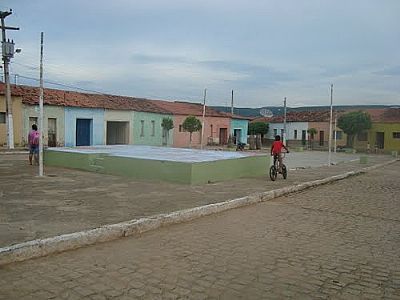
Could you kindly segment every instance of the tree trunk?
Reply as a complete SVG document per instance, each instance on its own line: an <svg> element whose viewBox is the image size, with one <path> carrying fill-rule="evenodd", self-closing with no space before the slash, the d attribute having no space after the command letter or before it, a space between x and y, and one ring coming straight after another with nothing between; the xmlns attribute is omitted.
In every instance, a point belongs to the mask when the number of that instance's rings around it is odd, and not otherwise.
<svg viewBox="0 0 400 300"><path fill-rule="evenodd" d="M258 150L262 149L261 148L261 136L262 135L258 134L256 136L256 140L255 142L257 151Z"/></svg>
<svg viewBox="0 0 400 300"><path fill-rule="evenodd" d="M166 146L167 145L168 137L167 135L168 131L164 128L163 128L162 143L163 146Z"/></svg>
<svg viewBox="0 0 400 300"><path fill-rule="evenodd" d="M192 145L192 132L190 132L190 142L189 146L191 149Z"/></svg>
<svg viewBox="0 0 400 300"><path fill-rule="evenodd" d="M249 149L251 150L255 150L256 148L256 144L254 135L250 135L249 138Z"/></svg>
<svg viewBox="0 0 400 300"><path fill-rule="evenodd" d="M354 143L354 139L355 135L351 134L348 134L347 137L346 146L350 148L353 148Z"/></svg>

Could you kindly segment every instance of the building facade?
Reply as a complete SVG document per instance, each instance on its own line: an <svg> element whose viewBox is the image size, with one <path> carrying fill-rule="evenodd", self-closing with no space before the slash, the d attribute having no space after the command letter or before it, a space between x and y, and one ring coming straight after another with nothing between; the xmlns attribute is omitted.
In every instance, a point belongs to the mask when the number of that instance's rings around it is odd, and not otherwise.
<svg viewBox="0 0 400 300"><path fill-rule="evenodd" d="M43 123L44 129L39 131L43 131L44 145L50 147L61 147L65 145L65 124L64 107L56 106L44 105L44 117ZM31 105L23 104L23 130L22 134L23 138L23 145L28 145L28 135L31 128L33 124L39 125L39 105Z"/></svg>
<svg viewBox="0 0 400 300"><path fill-rule="evenodd" d="M172 115L166 114L161 114L145 112L140 112L134 111L133 134L133 144L143 145L162 146L162 145L169 146L173 145L174 138L173 129L166 135L161 125L164 118L169 118L173 119ZM176 126L174 121L174 127Z"/></svg>
<svg viewBox="0 0 400 300"><path fill-rule="evenodd" d="M238 142L247 144L248 129L248 125L249 121L246 119L237 119L233 118L232 120L231 118L230 129L230 134L234 137L234 141L235 145Z"/></svg>
<svg viewBox="0 0 400 300"><path fill-rule="evenodd" d="M65 107L65 146L70 147L83 146L105 145L104 124L104 109L98 108Z"/></svg>
<svg viewBox="0 0 400 300"><path fill-rule="evenodd" d="M13 96L12 99L13 122L14 136L14 145L17 147L23 145L22 130L23 126L22 113L23 108L22 107L22 98L18 96ZM7 143L6 106L6 98L4 95L0 95L0 146L6 145Z"/></svg>

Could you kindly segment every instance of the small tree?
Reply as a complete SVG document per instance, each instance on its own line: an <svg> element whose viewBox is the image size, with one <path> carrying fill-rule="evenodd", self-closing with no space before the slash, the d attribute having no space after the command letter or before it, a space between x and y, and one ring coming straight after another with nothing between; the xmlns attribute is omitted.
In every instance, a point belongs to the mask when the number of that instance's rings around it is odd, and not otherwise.
<svg viewBox="0 0 400 300"><path fill-rule="evenodd" d="M249 123L248 132L250 136L255 135L257 136L255 142L256 149L261 149L262 139L269 129L269 124L264 122L255 122L253 123ZM254 149L253 145L250 145L250 149ZM253 140L251 139L250 139L251 141Z"/></svg>
<svg viewBox="0 0 400 300"><path fill-rule="evenodd" d="M161 125L163 129L163 145L167 145L168 144L169 136L169 131L174 128L173 121L170 117L166 117L162 119L162 121Z"/></svg>
<svg viewBox="0 0 400 300"><path fill-rule="evenodd" d="M191 148L192 140L192 133L195 132L200 131L202 127L200 120L193 116L188 116L184 121L182 125L182 128L190 133L190 146Z"/></svg>
<svg viewBox="0 0 400 300"><path fill-rule="evenodd" d="M307 130L308 134L309 134L309 138L310 144L311 149L313 149L313 142L315 134L317 134L317 130L315 128L311 128Z"/></svg>
<svg viewBox="0 0 400 300"><path fill-rule="evenodd" d="M248 130L248 134L251 135L255 135L259 134L263 136L268 133L269 128L269 124L264 122L256 122L252 123L249 123Z"/></svg>
<svg viewBox="0 0 400 300"><path fill-rule="evenodd" d="M347 147L353 147L355 135L363 131L371 128L371 119L369 114L365 112L357 111L359 112L350 112L339 117L338 120L338 127L342 129L347 135Z"/></svg>

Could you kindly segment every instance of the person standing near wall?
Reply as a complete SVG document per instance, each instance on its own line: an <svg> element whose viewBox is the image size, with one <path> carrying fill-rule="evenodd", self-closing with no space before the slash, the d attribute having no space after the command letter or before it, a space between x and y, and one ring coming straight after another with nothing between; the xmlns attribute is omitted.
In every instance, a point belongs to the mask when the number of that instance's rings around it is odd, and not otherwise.
<svg viewBox="0 0 400 300"><path fill-rule="evenodd" d="M32 164L32 159L34 156L34 161L37 166L39 162L39 132L36 124L33 124L32 126L32 130L30 131L28 136L29 152L29 160L31 166Z"/></svg>

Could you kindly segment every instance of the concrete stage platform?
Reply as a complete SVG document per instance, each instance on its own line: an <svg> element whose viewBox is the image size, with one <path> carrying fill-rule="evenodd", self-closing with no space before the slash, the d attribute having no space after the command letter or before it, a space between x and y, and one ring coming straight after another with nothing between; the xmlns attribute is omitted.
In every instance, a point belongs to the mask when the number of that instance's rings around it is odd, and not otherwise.
<svg viewBox="0 0 400 300"><path fill-rule="evenodd" d="M50 148L45 151L44 159L45 165L65 167L108 174L125 176L141 180L158 180L189 184L201 184L244 177L255 177L267 174L267 169L269 165L269 156L250 153L221 151L160 147L133 145L115 145L111 146L100 146L65 148Z"/></svg>

